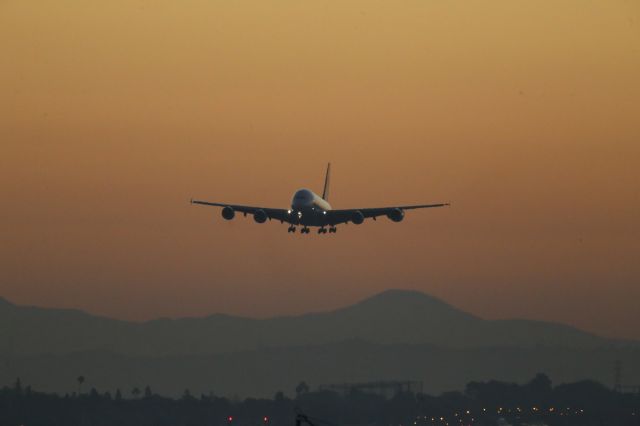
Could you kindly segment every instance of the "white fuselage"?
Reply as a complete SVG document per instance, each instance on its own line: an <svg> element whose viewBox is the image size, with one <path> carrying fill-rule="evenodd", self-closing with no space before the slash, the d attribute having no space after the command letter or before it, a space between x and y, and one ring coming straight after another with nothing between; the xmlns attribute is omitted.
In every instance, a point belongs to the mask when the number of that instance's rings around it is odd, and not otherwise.
<svg viewBox="0 0 640 426"><path fill-rule="evenodd" d="M306 189L299 189L293 196L291 204L291 214L295 219L292 221L302 225L313 226L323 226L328 224L328 223L325 217L325 212L331 209L331 205L325 200L310 190Z"/></svg>

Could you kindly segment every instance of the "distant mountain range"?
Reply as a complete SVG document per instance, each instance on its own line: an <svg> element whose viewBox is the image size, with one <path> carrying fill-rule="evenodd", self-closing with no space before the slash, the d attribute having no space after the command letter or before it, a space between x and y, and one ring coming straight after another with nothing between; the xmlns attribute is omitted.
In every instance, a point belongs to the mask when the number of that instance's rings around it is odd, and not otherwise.
<svg viewBox="0 0 640 426"><path fill-rule="evenodd" d="M621 359L629 376L639 379L640 342L607 339L561 324L524 320L484 320L458 310L438 299L416 291L389 290L348 307L328 312L256 320L219 314L201 318L161 319L144 322L129 322L94 316L81 311L18 306L0 298L0 384L14 380L17 375L44 390L69 391L75 387L74 377L85 374L89 386L112 390L116 387L155 385L157 390L170 394L180 393L185 388L205 392L212 390L218 394L271 395L278 390L291 391L300 379L313 382L391 379L415 379L425 381L425 389L434 392L454 389L473 379L526 380L539 371L555 374L558 380L576 380L590 378L612 381L614 360Z"/></svg>
<svg viewBox="0 0 640 426"><path fill-rule="evenodd" d="M519 347L554 346L576 348L596 347L613 342L568 326L553 323L523 320L505 320L487 321L458 310L438 299L416 291L389 290L348 307L329 312L265 319L254 319L222 315L213 315L203 318L161 319L144 322L129 322L94 316L81 311L17 306L0 298L0 339L5 342L0 351L15 355L64 354L81 351L106 351L126 355L159 357L164 356L210 354L253 350L272 347L329 344L354 339L381 344L429 344L442 347L462 348L504 346Z"/></svg>

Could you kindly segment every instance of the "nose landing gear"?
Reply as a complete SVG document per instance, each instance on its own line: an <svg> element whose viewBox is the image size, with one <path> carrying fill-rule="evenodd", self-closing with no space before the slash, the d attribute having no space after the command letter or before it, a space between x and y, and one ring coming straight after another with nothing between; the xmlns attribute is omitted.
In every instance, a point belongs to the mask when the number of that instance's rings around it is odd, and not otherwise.
<svg viewBox="0 0 640 426"><path fill-rule="evenodd" d="M290 233L295 233L296 231L296 227L292 226L290 226L289 228L288 226L287 232Z"/></svg>

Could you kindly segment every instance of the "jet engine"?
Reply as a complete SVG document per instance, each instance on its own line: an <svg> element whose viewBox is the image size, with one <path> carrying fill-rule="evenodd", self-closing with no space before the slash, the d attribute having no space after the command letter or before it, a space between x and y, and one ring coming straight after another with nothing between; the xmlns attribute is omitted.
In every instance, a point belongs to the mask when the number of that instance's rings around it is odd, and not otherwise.
<svg viewBox="0 0 640 426"><path fill-rule="evenodd" d="M351 221L355 224L362 224L364 220L364 216L362 212L360 211L356 211L352 213Z"/></svg>
<svg viewBox="0 0 640 426"><path fill-rule="evenodd" d="M403 220L404 218L404 212L402 209L396 208L391 211L391 212L387 214L387 217L391 220L395 222L399 222Z"/></svg>
<svg viewBox="0 0 640 426"><path fill-rule="evenodd" d="M258 223L263 223L266 221L268 217L265 211L261 209L254 211L254 220Z"/></svg>
<svg viewBox="0 0 640 426"><path fill-rule="evenodd" d="M227 206L222 209L222 217L227 220L231 220L234 218L235 214L234 208Z"/></svg>

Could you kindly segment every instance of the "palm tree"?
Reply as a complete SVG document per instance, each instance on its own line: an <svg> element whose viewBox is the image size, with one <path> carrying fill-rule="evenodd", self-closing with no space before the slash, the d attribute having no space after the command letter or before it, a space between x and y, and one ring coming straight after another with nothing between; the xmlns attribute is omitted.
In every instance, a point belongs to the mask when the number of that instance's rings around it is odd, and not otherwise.
<svg viewBox="0 0 640 426"><path fill-rule="evenodd" d="M82 384L85 382L85 377L83 375L79 375L77 379L78 383L78 395L80 395L81 391Z"/></svg>
<svg viewBox="0 0 640 426"><path fill-rule="evenodd" d="M303 394L309 392L309 387L305 381L302 381L296 386L295 391L298 397Z"/></svg>
<svg viewBox="0 0 640 426"><path fill-rule="evenodd" d="M139 388L138 387L134 387L132 390L132 395L133 395L135 399L136 397L137 399L138 395L140 395L141 392Z"/></svg>

